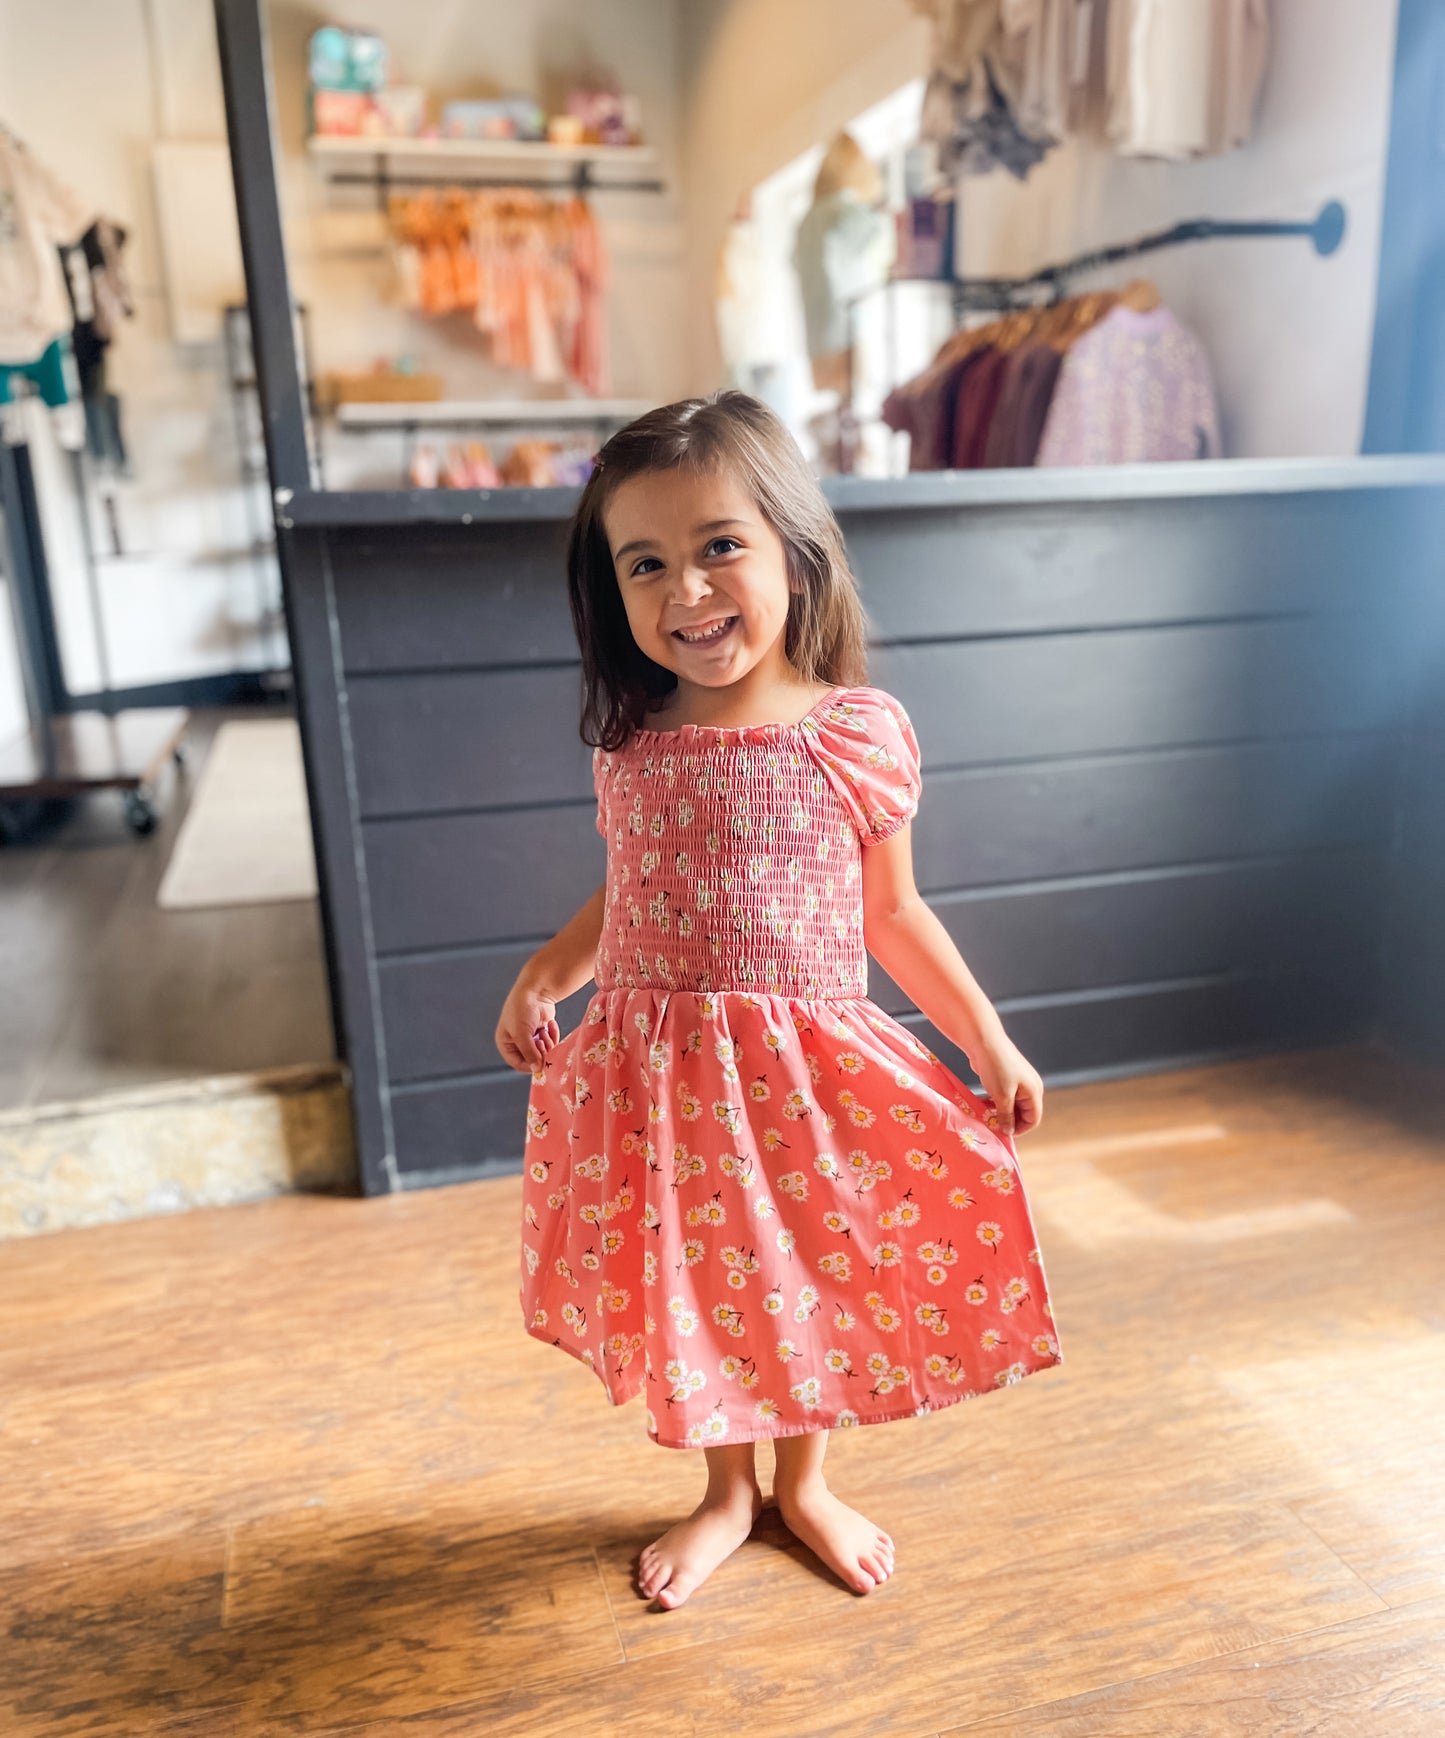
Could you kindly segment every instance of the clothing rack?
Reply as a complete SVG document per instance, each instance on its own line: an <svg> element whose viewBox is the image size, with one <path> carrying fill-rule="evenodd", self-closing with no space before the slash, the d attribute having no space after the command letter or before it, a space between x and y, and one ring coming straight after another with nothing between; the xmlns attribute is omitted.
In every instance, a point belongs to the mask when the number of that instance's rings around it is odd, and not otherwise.
<svg viewBox="0 0 1445 1738"><path fill-rule="evenodd" d="M1318 255L1326 257L1338 250L1346 230L1346 210L1339 201L1329 201L1310 222L1231 221L1208 219L1191 220L1133 242L1099 249L1020 277L966 278L952 280L954 313L1008 311L1034 305L1033 291L1049 290L1053 300L1063 299L1071 280L1079 275L1160 249L1215 238L1309 236Z"/></svg>
<svg viewBox="0 0 1445 1738"><path fill-rule="evenodd" d="M331 184L374 187L379 207L385 208L388 195L393 189L415 187L499 188L550 191L560 191L570 186L579 197L599 192L662 193L666 184L660 177L622 180L596 177L592 161L577 161L566 176L508 175L467 175L447 173L394 173L380 156L372 170L329 172L327 179Z"/></svg>

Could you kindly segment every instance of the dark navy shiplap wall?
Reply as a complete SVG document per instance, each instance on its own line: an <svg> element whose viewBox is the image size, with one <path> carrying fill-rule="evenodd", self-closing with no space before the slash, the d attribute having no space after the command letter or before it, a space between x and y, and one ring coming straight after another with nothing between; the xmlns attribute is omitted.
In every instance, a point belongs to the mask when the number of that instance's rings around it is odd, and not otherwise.
<svg viewBox="0 0 1445 1738"><path fill-rule="evenodd" d="M1381 1005L1400 785L1412 772L1412 651L1401 604L1422 547L1439 547L1440 496L1424 490L885 509L841 514L873 629L870 678L905 702L924 750L924 800L914 828L916 878L1018 1042L1049 1080L1368 1035ZM298 528L290 533L293 586L315 594L328 639L355 840L356 933L363 938L365 1006L352 1024L375 1059L371 1187L403 1186L517 1167L528 1079L502 1066L492 1039L501 1002L521 963L603 880L588 749L577 736L579 677L562 576L563 523L542 519L488 525ZM869 991L967 1077L967 1061L875 966ZM558 1011L565 1032L581 1016L591 985Z"/></svg>
<svg viewBox="0 0 1445 1738"><path fill-rule="evenodd" d="M1379 1034L1394 1048L1426 1064L1445 1068L1445 543L1437 542L1411 573L1404 605L1408 651L1402 673L1402 708L1406 714L1406 731L1402 746L1382 969Z"/></svg>

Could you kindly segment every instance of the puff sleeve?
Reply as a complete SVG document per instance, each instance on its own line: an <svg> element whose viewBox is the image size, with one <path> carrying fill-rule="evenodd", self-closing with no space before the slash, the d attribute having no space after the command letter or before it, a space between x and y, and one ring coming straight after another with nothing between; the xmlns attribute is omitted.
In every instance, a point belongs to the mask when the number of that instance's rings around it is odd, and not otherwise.
<svg viewBox="0 0 1445 1738"><path fill-rule="evenodd" d="M896 833L917 814L921 793L920 749L905 708L893 696L873 687L846 688L818 716L812 736L812 753L836 791L863 845L882 842Z"/></svg>
<svg viewBox="0 0 1445 1738"><path fill-rule="evenodd" d="M595 746L592 755L593 780L597 799L597 809L595 823L597 832L605 838L609 835L609 827L606 804L609 780L610 760L605 751L599 746Z"/></svg>

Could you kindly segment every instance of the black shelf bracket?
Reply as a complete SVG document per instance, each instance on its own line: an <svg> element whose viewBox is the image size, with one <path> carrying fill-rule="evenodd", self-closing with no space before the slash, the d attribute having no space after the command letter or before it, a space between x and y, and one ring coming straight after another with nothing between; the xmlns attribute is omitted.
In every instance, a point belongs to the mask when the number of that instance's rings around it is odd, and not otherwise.
<svg viewBox="0 0 1445 1738"><path fill-rule="evenodd" d="M975 311L1003 311L1035 305L1038 291L1048 291L1052 299L1062 299L1074 277L1164 248L1221 238L1305 236L1312 241L1316 253L1325 258L1338 250L1346 230L1346 209L1339 201L1329 201L1312 221L1240 221L1204 219L1186 221L1133 242L1106 247L1020 277L962 278L953 280L954 314Z"/></svg>

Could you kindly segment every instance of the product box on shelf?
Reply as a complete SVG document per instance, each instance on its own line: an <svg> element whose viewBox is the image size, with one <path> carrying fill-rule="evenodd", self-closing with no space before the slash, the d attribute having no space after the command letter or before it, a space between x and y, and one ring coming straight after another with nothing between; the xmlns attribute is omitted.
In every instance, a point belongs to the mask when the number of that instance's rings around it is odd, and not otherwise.
<svg viewBox="0 0 1445 1738"><path fill-rule="evenodd" d="M440 121L441 136L451 139L539 141L545 137L546 127L543 112L535 102L524 96L503 99L452 101L443 106Z"/></svg>
<svg viewBox="0 0 1445 1738"><path fill-rule="evenodd" d="M317 380L316 393L319 408L326 411L346 403L416 403L441 401L444 385L441 375L421 372L404 373L387 368L360 372L332 372L321 375Z"/></svg>

